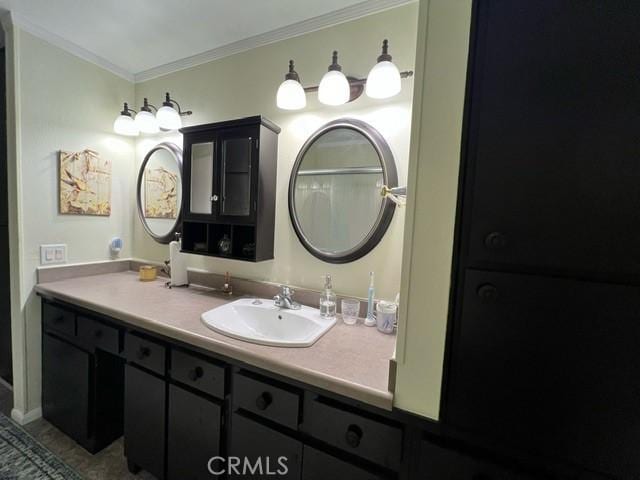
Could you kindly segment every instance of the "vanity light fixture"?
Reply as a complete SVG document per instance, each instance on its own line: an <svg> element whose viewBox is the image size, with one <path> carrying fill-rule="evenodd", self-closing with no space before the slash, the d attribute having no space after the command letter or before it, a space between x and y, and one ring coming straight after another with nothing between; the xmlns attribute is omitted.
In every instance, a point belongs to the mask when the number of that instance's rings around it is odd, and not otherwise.
<svg viewBox="0 0 640 480"><path fill-rule="evenodd" d="M179 103L170 97L170 93L166 91L165 100L162 107L157 110L156 117L160 129L164 131L178 130L178 129L182 128L182 122L181 117L185 115L191 115L193 111L182 111Z"/></svg>
<svg viewBox="0 0 640 480"><path fill-rule="evenodd" d="M182 127L182 121L180 117L193 114L191 110L183 111L177 101L171 98L169 92L166 92L164 101L161 107L158 109L145 98L143 105L138 112L128 107L125 101L124 108L114 122L114 132L122 135L133 136L137 136L140 132L152 134L157 133L161 130L166 131L176 130ZM136 117L131 117L133 112Z"/></svg>
<svg viewBox="0 0 640 480"><path fill-rule="evenodd" d="M143 102L143 106L141 107L139 112L135 115L135 121L136 125L142 133L150 133L150 134L159 132L159 127L158 122L154 114L151 109L152 108L157 112L157 108L153 105L148 103L148 99L145 97Z"/></svg>
<svg viewBox="0 0 640 480"><path fill-rule="evenodd" d="M346 76L342 73L342 68L338 63L338 52L333 50L332 63L328 68L328 72L322 77L318 90L318 99L321 103L332 106L336 106L344 104L348 102L350 98L350 86L349 81Z"/></svg>
<svg viewBox="0 0 640 480"><path fill-rule="evenodd" d="M396 65L392 62L392 57L388 53L388 40L384 39L382 46L382 53L377 59L377 63L370 71L366 81L365 93L371 98L380 99L389 98L398 94L401 90L401 75L399 70Z"/></svg>
<svg viewBox="0 0 640 480"><path fill-rule="evenodd" d="M365 92L370 98L379 99L391 98L401 92L401 79L413 76L413 71L400 71L392 61L392 56L388 53L389 43L386 38L382 44L382 53L378 56L376 65L370 70L368 78L356 78L342 74L342 68L338 63L338 52L334 50L331 64L326 74L322 77L320 85L303 87L300 83L299 77L293 68L293 59L289 64L289 71L285 76L285 80L279 87L276 98L276 103L279 108L286 110L297 110L306 107L306 102L303 93L318 92L318 98L320 102L327 105L336 106L351 102L358 98Z"/></svg>
<svg viewBox="0 0 640 480"><path fill-rule="evenodd" d="M137 113L136 111L129 108L127 102L124 102L124 107L120 114L114 122L113 127L115 133L128 136L138 136L140 132L136 125L131 113Z"/></svg>
<svg viewBox="0 0 640 480"><path fill-rule="evenodd" d="M294 60L289 60L289 70L285 77L285 79L279 87L277 92L276 101L278 108L286 110L298 110L304 108L306 105L306 94L300 82L299 74L294 70Z"/></svg>

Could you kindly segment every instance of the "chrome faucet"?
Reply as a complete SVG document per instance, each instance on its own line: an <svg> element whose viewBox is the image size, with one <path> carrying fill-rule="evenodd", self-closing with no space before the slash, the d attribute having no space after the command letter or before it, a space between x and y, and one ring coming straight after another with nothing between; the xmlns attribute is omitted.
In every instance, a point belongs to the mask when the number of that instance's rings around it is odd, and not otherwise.
<svg viewBox="0 0 640 480"><path fill-rule="evenodd" d="M289 287L285 285L281 285L282 292L274 297L274 302L277 307L284 309L288 309L297 310L301 309L301 305L293 300L292 296L295 292Z"/></svg>

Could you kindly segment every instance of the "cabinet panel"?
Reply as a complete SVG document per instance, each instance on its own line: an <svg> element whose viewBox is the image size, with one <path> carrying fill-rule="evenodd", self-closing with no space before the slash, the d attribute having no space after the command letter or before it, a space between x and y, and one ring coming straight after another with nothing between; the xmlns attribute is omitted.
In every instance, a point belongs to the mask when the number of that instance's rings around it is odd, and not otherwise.
<svg viewBox="0 0 640 480"><path fill-rule="evenodd" d="M439 446L425 440L421 442L419 469L423 479L430 480L472 480L476 479L489 480L541 480L548 477L535 476L523 473L518 473L514 471L492 463L460 453L452 449Z"/></svg>
<svg viewBox="0 0 640 480"><path fill-rule="evenodd" d="M169 400L167 462L167 475L169 480L205 480L213 477L208 468L210 459L220 454L221 407L217 404L171 384L169 388Z"/></svg>
<svg viewBox="0 0 640 480"><path fill-rule="evenodd" d="M75 347L48 334L44 333L42 339L43 356L42 361L42 401L43 417L86 448L89 437L89 416L91 355Z"/></svg>
<svg viewBox="0 0 640 480"><path fill-rule="evenodd" d="M637 37L640 8L639 2L579 2L568 0L529 2L491 0L478 2L476 51L474 56L467 152L468 169L464 213L468 226L468 254L472 267L493 269L499 266L522 267L532 272L579 272L602 275L630 275L640 279L640 190L637 185L640 174L640 137L637 133L637 106L640 102L640 84L637 80L637 67L640 63L640 50L632 39Z"/></svg>
<svg viewBox="0 0 640 480"><path fill-rule="evenodd" d="M465 275L462 310L453 332L451 370L444 414L446 422L478 433L483 437L547 456L565 459L605 472L639 472L640 464L636 446L640 443L640 381L640 365L638 350L640 339L640 287L572 281L557 278L476 271L467 271Z"/></svg>
<svg viewBox="0 0 640 480"><path fill-rule="evenodd" d="M255 140L248 133L244 136L221 138L221 193L220 216L251 216L252 161Z"/></svg>
<svg viewBox="0 0 640 480"><path fill-rule="evenodd" d="M213 213L213 183L214 173L215 143L213 142L193 143L190 149L191 154L190 163L190 213L210 215Z"/></svg>
<svg viewBox="0 0 640 480"><path fill-rule="evenodd" d="M270 476L275 478L300 479L302 452L302 443L294 439L235 413L232 415L230 447L229 452L231 456L239 457L244 463L244 456L254 467L258 462L263 475L257 475L256 478L266 478ZM243 463L238 467L243 469ZM241 478L251 478L250 475Z"/></svg>
<svg viewBox="0 0 640 480"><path fill-rule="evenodd" d="M309 480L346 479L353 480L381 480L384 478L371 473L306 445L305 444L304 449L302 473L302 480Z"/></svg>
<svg viewBox="0 0 640 480"><path fill-rule="evenodd" d="M148 471L159 479L165 479L165 431L166 385L164 380L156 377L130 365L125 365L125 408L124 431L124 451L130 465L134 465Z"/></svg>

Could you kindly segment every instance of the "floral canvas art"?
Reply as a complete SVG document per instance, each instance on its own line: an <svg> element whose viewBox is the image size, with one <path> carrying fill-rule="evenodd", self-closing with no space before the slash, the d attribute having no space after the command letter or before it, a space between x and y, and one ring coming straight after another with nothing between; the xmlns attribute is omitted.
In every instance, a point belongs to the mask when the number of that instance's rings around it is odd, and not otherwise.
<svg viewBox="0 0 640 480"><path fill-rule="evenodd" d="M72 152L60 151L59 158L59 212L63 214L109 216L111 212L111 160L101 159L99 153L92 150L86 149L81 152Z"/></svg>

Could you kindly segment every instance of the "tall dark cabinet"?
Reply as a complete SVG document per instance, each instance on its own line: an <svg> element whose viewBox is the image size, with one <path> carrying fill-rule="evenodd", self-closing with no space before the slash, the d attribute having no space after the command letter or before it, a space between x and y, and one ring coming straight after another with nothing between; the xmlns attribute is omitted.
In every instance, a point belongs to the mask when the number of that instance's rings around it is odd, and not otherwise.
<svg viewBox="0 0 640 480"><path fill-rule="evenodd" d="M476 441L523 454L579 466L618 478L632 478L640 472L640 407L640 124L640 2L484 0L475 2L465 120L451 311L442 416L445 425Z"/></svg>
<svg viewBox="0 0 640 480"><path fill-rule="evenodd" d="M269 260L273 258L277 160L277 137L281 129L264 117L256 116L241 119L196 126L180 129L184 136L183 194L184 216L182 236L182 248L184 252L251 261Z"/></svg>

